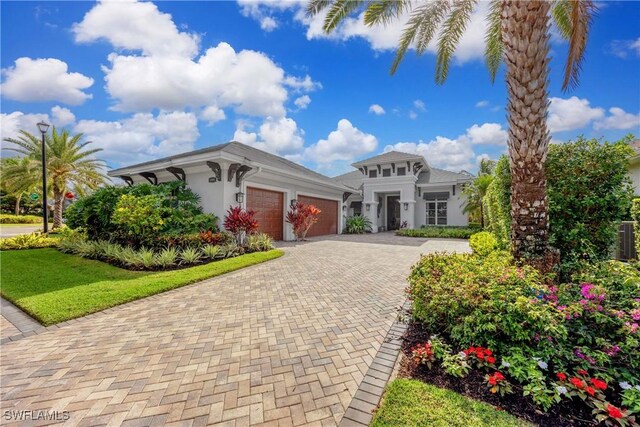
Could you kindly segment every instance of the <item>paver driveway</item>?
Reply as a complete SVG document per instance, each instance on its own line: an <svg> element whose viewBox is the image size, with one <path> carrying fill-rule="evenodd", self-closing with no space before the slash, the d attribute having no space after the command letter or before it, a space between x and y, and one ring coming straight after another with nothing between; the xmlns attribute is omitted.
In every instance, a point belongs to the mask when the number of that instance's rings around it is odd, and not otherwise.
<svg viewBox="0 0 640 427"><path fill-rule="evenodd" d="M3 424L8 410L46 410L69 411L68 425L158 425L162 424L199 425L220 423L239 426L263 423L267 425L335 425L343 414L396 315L395 309L404 299L405 276L421 252L442 248L442 243L430 241L421 247L324 240L288 248L285 256L276 260L89 316L60 328L2 345L1 390ZM450 249L465 249L466 243L448 243Z"/></svg>

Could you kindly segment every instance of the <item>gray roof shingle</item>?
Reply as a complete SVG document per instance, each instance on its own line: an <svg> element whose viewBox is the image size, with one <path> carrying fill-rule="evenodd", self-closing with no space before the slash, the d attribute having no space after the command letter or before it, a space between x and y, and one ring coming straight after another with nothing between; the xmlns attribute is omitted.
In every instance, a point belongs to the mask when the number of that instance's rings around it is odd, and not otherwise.
<svg viewBox="0 0 640 427"><path fill-rule="evenodd" d="M376 156L353 163L352 166L356 167L363 165L374 163L388 163L402 161L421 161L427 164L423 156L414 154L406 153L395 151L390 151Z"/></svg>

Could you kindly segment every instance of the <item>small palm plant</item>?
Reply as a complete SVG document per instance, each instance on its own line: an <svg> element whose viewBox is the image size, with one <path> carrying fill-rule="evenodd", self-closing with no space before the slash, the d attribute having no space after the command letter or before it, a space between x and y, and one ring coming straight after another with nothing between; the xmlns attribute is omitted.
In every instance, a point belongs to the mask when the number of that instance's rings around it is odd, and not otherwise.
<svg viewBox="0 0 640 427"><path fill-rule="evenodd" d="M206 246L202 247L202 252L205 257L212 260L215 259L221 255L221 247L217 245L204 245Z"/></svg>
<svg viewBox="0 0 640 427"><path fill-rule="evenodd" d="M174 247L170 248L166 248L156 254L154 261L155 265L160 267L165 268L173 266L178 258L178 251Z"/></svg>
<svg viewBox="0 0 640 427"><path fill-rule="evenodd" d="M349 216L346 220L344 232L347 234L362 234L372 231L372 225L371 221L368 217L360 216Z"/></svg>
<svg viewBox="0 0 640 427"><path fill-rule="evenodd" d="M195 248L185 248L180 252L179 257L181 261L181 264L194 264L200 260L202 256L201 252Z"/></svg>

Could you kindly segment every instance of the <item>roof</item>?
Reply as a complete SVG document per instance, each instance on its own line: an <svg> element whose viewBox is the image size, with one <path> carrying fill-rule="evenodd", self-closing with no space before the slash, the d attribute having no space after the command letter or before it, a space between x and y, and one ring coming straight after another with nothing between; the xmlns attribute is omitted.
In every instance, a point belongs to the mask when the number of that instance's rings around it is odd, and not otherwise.
<svg viewBox="0 0 640 427"><path fill-rule="evenodd" d="M198 155L219 152L223 152L244 158L251 161L275 168L281 171L292 173L305 176L312 180L321 182L335 187L338 183L331 178L314 171L294 162L273 154L255 148L236 141L230 142L192 151L178 154L113 170L109 171L109 176L116 176L120 174L126 174L126 170L134 168L136 169L147 167L152 170L154 165L177 159Z"/></svg>
<svg viewBox="0 0 640 427"><path fill-rule="evenodd" d="M420 161L427 165L427 163L423 156L415 154L399 152L397 151L391 151L366 159L362 160L352 164L352 166L357 167L374 163L388 163L404 161Z"/></svg>
<svg viewBox="0 0 640 427"><path fill-rule="evenodd" d="M640 155L640 139L637 139L630 142L629 143L630 147L635 150L636 155Z"/></svg>
<svg viewBox="0 0 640 427"><path fill-rule="evenodd" d="M343 185L350 187L354 189L359 189L362 185L363 180L364 176L359 170L355 170L350 172L334 177L332 179Z"/></svg>
<svg viewBox="0 0 640 427"><path fill-rule="evenodd" d="M438 183L451 182L464 181L472 179L474 176L465 171L458 172L454 172L437 168L431 167L426 170L422 171L419 175L416 184L434 184Z"/></svg>

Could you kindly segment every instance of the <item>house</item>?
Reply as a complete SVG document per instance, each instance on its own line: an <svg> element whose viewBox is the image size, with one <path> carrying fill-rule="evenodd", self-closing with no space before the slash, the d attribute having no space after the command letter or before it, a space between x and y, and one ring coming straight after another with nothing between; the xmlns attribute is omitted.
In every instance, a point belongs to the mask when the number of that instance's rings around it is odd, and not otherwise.
<svg viewBox="0 0 640 427"><path fill-rule="evenodd" d="M631 159L629 163L629 174L631 179L634 192L636 196L640 197L640 139L637 139L631 142L630 141L630 145L635 151L635 155Z"/></svg>
<svg viewBox="0 0 640 427"><path fill-rule="evenodd" d="M351 164L356 170L334 178L335 181L356 190L346 200L345 215L362 215L369 218L373 226L373 232L398 229L404 224L409 228L418 228L422 226L468 226L468 216L463 213L465 197L462 193L463 185L473 180L473 176L466 171L454 172L431 167L423 156L395 151L392 151Z"/></svg>
<svg viewBox="0 0 640 427"><path fill-rule="evenodd" d="M342 207L345 195L353 190L330 178L283 158L243 144L233 141L227 143L109 171L108 176L120 178L130 185L146 182L154 184L180 179L201 197L201 204L205 212L213 213L222 219L229 207L238 205L255 212L260 231L267 233L277 240L293 240L294 236L290 226L284 222L287 209L296 200L317 206L322 212L317 223L310 229L308 236L314 236L340 233L343 227Z"/></svg>
<svg viewBox="0 0 640 427"><path fill-rule="evenodd" d="M318 207L322 212L317 223L310 229L308 237L335 234L342 232L347 215L361 214L369 217L375 226L373 231L398 229L404 220L410 228L425 225L467 225L467 217L462 212L463 199L460 186L473 178L466 172L456 173L430 167L424 157L405 153L391 152L355 163L356 171L334 178L328 177L286 159L238 142L227 143L108 171L108 176L120 178L129 185L147 182L154 184L176 180L181 180L201 197L201 204L204 210L222 218L230 206L240 206L254 211L261 231L267 233L277 240L294 240L292 228L285 221L286 209L297 200Z"/></svg>

